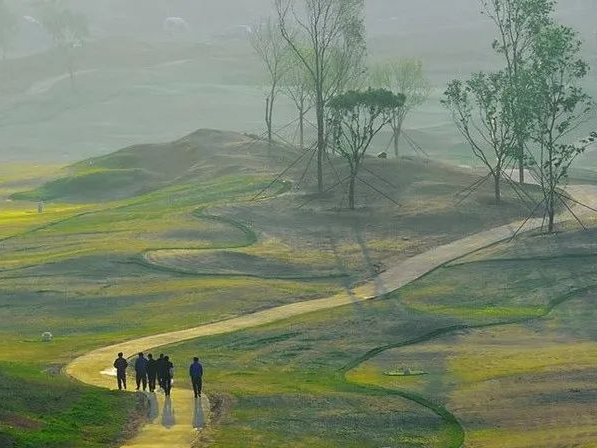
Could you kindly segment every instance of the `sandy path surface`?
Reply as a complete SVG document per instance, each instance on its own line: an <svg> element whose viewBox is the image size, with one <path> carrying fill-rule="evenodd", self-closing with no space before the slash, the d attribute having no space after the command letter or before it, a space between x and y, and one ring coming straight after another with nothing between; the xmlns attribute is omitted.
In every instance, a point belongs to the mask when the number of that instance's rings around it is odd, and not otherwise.
<svg viewBox="0 0 597 448"><path fill-rule="evenodd" d="M69 79L71 74L65 72L64 74L39 81L32 84L27 91L26 94L32 96L40 95L51 91L56 86L62 82ZM178 60L165 62L158 64L141 68L148 69L165 68L182 65L192 62L194 61L191 59L186 59L182 60ZM97 72L99 69L95 68L94 69L78 70L72 74L76 77Z"/></svg>
<svg viewBox="0 0 597 448"><path fill-rule="evenodd" d="M123 352L128 356L141 351L146 352L167 345L198 338L234 332L310 313L370 300L399 289L447 263L483 248L511 238L523 222L516 222L470 236L428 251L397 264L366 284L331 297L292 304L180 331L154 335L97 349L76 359L65 368L67 374L87 384L107 388L115 388L115 381L110 368L117 352ZM176 389L176 382L170 405L166 406L162 396L157 397L158 411L153 420L144 426L138 435L122 448L157 448L167 446L171 448L188 448L194 439L198 427L203 425L209 404L205 396L201 402L196 402L189 391ZM580 202L597 207L597 186L572 186L567 191ZM531 219L524 226L525 231L539 228L543 224L543 219ZM593 212L578 205L575 211L578 216L586 216ZM187 381L186 372L179 373L177 381ZM571 216L565 215L560 220L570 220Z"/></svg>
<svg viewBox="0 0 597 448"><path fill-rule="evenodd" d="M43 94L48 92L61 82L70 78L70 74L66 73L65 74L37 82L30 86L27 92L27 95L34 96ZM74 72L75 77L96 72L99 69L90 69L86 70L82 70Z"/></svg>

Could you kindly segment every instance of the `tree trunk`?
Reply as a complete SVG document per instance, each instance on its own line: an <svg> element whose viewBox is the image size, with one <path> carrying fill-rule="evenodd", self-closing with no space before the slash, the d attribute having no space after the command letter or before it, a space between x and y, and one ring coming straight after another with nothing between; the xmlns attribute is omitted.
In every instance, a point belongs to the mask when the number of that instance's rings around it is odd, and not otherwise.
<svg viewBox="0 0 597 448"><path fill-rule="evenodd" d="M494 176L495 199L497 204L501 204L501 179L499 175L495 175L497 176Z"/></svg>
<svg viewBox="0 0 597 448"><path fill-rule="evenodd" d="M274 90L272 88L272 93L270 97L269 110L269 115L268 113L269 118L268 131L268 138L270 142L270 144L273 140L273 116L274 112L275 94Z"/></svg>
<svg viewBox="0 0 597 448"><path fill-rule="evenodd" d="M401 119L397 117L396 117L395 121L393 126L392 126L394 134L393 136L394 146L394 153L396 158L400 157L399 156L399 140L401 136L403 123Z"/></svg>
<svg viewBox="0 0 597 448"><path fill-rule="evenodd" d="M356 176L355 174L351 174L349 186L349 190L348 194L349 198L349 209L351 210L355 210L355 190Z"/></svg>
<svg viewBox="0 0 597 448"><path fill-rule="evenodd" d="M76 85L74 73L72 67L69 66L69 76L72 90L76 90Z"/></svg>
<svg viewBox="0 0 597 448"><path fill-rule="evenodd" d="M525 174L524 153L524 145L521 144L519 150L519 161L518 159L519 165L519 182L522 186L525 182Z"/></svg>
<svg viewBox="0 0 597 448"><path fill-rule="evenodd" d="M549 234L553 234L555 229L555 214L553 210L550 210L549 213L549 219L548 232Z"/></svg>
<svg viewBox="0 0 597 448"><path fill-rule="evenodd" d="M547 209L548 217L548 233L550 234L554 233L555 227L555 202L554 198L555 194L554 192L551 192L548 201Z"/></svg>
<svg viewBox="0 0 597 448"><path fill-rule="evenodd" d="M272 122L270 113L271 109L271 98L267 96L266 100L265 119L265 120L267 132L267 139L270 144L271 144L273 136L272 127Z"/></svg>
<svg viewBox="0 0 597 448"><path fill-rule="evenodd" d="M301 151L305 150L304 149L304 118L305 114L304 109L304 100L302 99L301 101L299 113L299 146Z"/></svg>
<svg viewBox="0 0 597 448"><path fill-rule="evenodd" d="M76 90L75 76L74 69L74 62L73 57L72 50L66 48L66 51L65 55L67 68L72 90Z"/></svg>
<svg viewBox="0 0 597 448"><path fill-rule="evenodd" d="M319 193L323 193L323 171L324 153L326 144L325 133L325 113L323 96L321 90L318 88L316 110L317 120L317 130L318 134L317 143L317 155L318 165L317 169L318 173L318 189Z"/></svg>

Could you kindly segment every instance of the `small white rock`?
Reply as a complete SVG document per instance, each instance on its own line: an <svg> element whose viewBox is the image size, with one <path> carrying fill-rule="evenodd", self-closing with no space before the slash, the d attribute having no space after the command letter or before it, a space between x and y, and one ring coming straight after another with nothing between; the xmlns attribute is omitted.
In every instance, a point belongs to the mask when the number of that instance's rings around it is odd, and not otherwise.
<svg viewBox="0 0 597 448"><path fill-rule="evenodd" d="M42 341L45 342L49 342L52 340L53 336L51 332L44 332L42 335Z"/></svg>

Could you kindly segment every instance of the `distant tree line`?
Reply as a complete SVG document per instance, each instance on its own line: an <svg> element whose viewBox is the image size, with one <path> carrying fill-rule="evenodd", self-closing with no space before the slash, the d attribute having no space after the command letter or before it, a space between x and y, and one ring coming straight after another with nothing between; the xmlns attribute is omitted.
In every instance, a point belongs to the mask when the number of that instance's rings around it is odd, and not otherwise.
<svg viewBox="0 0 597 448"><path fill-rule="evenodd" d="M89 36L88 20L84 14L71 10L63 0L39 0L31 2L37 11L36 21L51 38L55 49L59 54L61 60L68 72L73 88L75 85L75 59L77 50L81 48ZM5 0L0 0L0 52L3 60L5 60L8 52L19 30L19 23L18 18Z"/></svg>

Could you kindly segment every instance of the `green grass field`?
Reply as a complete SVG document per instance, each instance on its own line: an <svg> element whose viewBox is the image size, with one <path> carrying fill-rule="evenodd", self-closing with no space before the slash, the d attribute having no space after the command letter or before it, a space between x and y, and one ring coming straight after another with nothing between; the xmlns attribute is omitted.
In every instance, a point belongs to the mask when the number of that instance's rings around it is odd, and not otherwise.
<svg viewBox="0 0 597 448"><path fill-rule="evenodd" d="M461 203L457 194L481 177L478 164L439 102L448 79L491 62L487 57L491 42L456 54L451 46L472 44L456 33L450 18L436 31L425 25L403 28L383 14L369 46L371 62L423 50L427 71L435 83L430 99L409 117L404 128L420 149L402 139L400 160L368 159L363 177L398 205L359 183L356 213L346 211L346 194L339 188L320 197L314 194L314 171L306 158L281 180L270 182L299 155L289 146L276 143L273 157L263 141L245 135L206 129L232 129L262 135L266 82L259 60L246 40L234 39L221 43L142 42L121 38L91 42L76 56L74 89L55 51L0 62L0 331L0 448L116 448L136 432L144 420L144 397L105 391L79 384L63 375L62 369L70 360L95 348L138 337L189 328L287 304L329 296L375 276L397 262L456 239L528 216L528 209L506 184L503 205L495 205L489 184ZM214 405L212 425L199 435L199 447L340 447L461 448L524 448L597 447L595 294L597 287L595 232L577 233L567 224L557 238L530 235L465 257L384 298L219 337L212 337L160 349L174 356L177 372L185 372L191 356L200 355L206 366L206 390ZM280 96L274 120L279 137L296 142L296 112L288 100ZM597 151L591 147L570 173L575 182L597 184ZM346 167L332 155L324 170L328 186L343 177ZM371 145L371 155L389 149L390 133L382 132ZM384 374L405 368L426 373L408 378ZM54 333L50 343L40 341L45 330ZM314 140L313 126L307 122L307 141ZM594 74L589 75L588 90L595 92ZM479 35L474 19L467 33ZM37 211L39 201L45 201L43 214ZM189 387L181 378L175 387Z"/></svg>
<svg viewBox="0 0 597 448"><path fill-rule="evenodd" d="M133 432L136 422L128 422L128 411L137 403L134 397L111 395L65 380L58 374L61 367L78 354L105 343L177 328L184 328L276 305L332 293L339 289L338 281L325 279L300 281L238 277L185 276L148 267L141 257L143 251L158 248L208 248L244 246L253 243L256 237L249 229L231 220L210 216L206 210L216 205L245 200L270 183L262 178L222 178L216 182L181 184L127 200L103 203L69 205L48 203L43 214L37 214L36 204L19 201L8 202L0 214L2 241L2 276L0 374L9 379L3 382L0 397L12 403L5 413L0 414L0 431L5 441L19 447L105 446L118 440L128 424ZM84 402L99 406L98 414L84 413L80 408ZM51 343L41 343L41 332L50 330L56 336ZM118 405L123 409L105 419L103 413ZM36 400L29 400L37 388L48 389ZM94 432L88 426L101 422ZM60 434L60 425L66 425L68 430ZM48 411L43 405L47 400L51 406ZM273 192L286 188L281 183ZM71 423L80 416L79 424Z"/></svg>
<svg viewBox="0 0 597 448"><path fill-rule="evenodd" d="M151 334L188 328L285 304L329 296L384 269L387 259L401 260L439 244L525 216L527 212L511 190L505 193L503 206L493 204L489 185L457 209L455 193L475 181L475 173L413 158L390 163L371 160L370 166L395 185L389 191L402 204L399 208L365 189L358 190L362 208L351 214L339 208L343 193L340 189L316 201L310 193L312 179L299 191L295 184L304 167L288 174L288 179L271 183L277 165L255 171L262 149L247 157L249 171L233 174L226 155L219 158L216 174L200 177L184 162L150 168L167 181L149 184L135 180L130 194L120 197L111 176L98 182L72 184L77 177L95 173L83 165L40 172L38 177L8 171L0 187L6 194L0 214L1 251L0 270L0 375L9 378L10 387L0 388L0 399L16 403L0 417L0 436L14 447L110 446L134 432L141 420L125 411L139 407L137 397L102 393L56 375L67 362L93 348ZM464 273L438 292L420 283L426 300L417 300L416 288L380 301L305 317L287 322L169 348L181 371L191 355L198 352L206 361L208 391L220 405L221 419L202 435L216 446L272 446L343 446L455 447L462 441L462 428L443 403L425 395L352 382L353 368L369 351L450 327L539 315L549 304L542 296L524 303L509 295L487 312L487 302L446 307L444 295L468 277ZM156 153L143 159L146 168L166 153L172 158L194 147L205 158L201 138L234 139L225 146L235 148L237 136L204 131L174 144L156 147ZM143 146L101 160L100 166L107 174L138 164ZM123 411L104 419L102 413L85 414L80 405L86 400L103 410L117 406ZM51 399L29 400L38 387L45 387ZM104 189L104 200L85 199L87 190ZM39 336L46 330L55 334L52 343L42 343ZM52 419L46 419L45 401L53 402ZM47 199L44 212L37 214L37 199ZM89 432L86 422L93 418L99 423ZM71 428L61 435L60 424ZM280 154L282 164L291 154ZM81 412L80 425L72 425Z"/></svg>
<svg viewBox="0 0 597 448"><path fill-rule="evenodd" d="M597 287L597 266L585 257L572 261L568 259L486 260L440 269L386 299L309 316L232 335L179 344L164 350L176 359L179 370L185 372L185 363L196 354L204 359L209 393L230 396L231 408L213 436L213 446L240 446L248 440L251 446L267 446L271 439L281 446L296 446L296 440L326 440L322 446L406 446L436 447L459 446L461 434L448 415L429 421L429 405L442 415L444 405L461 421L470 447L531 447L541 440L541 446L592 446L596 443L595 410L591 404L597 348L593 309ZM575 232L557 237L558 244L573 247L588 236ZM429 373L423 376L401 377L388 376L383 373L405 367ZM367 428L362 427L359 404L366 400L374 411L366 415ZM523 244L533 244L533 239L526 238L511 244L511 249ZM405 407L399 416L389 419L396 406ZM300 422L300 430L293 430L295 422ZM321 396L331 397L321 403Z"/></svg>
<svg viewBox="0 0 597 448"><path fill-rule="evenodd" d="M0 395L3 401L3 405L0 411L0 446L29 448L48 447L69 447L96 448L112 446L130 436L129 428L134 431L138 421L143 419L143 402L140 397L128 396L82 386L60 375L58 369L49 368L40 372L41 365L18 362L9 362L1 361L0 366Z"/></svg>

